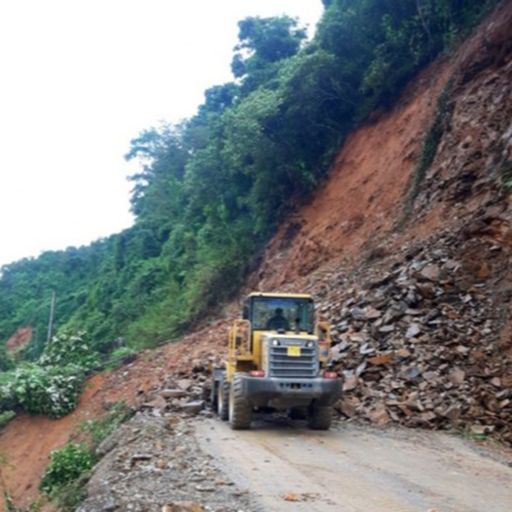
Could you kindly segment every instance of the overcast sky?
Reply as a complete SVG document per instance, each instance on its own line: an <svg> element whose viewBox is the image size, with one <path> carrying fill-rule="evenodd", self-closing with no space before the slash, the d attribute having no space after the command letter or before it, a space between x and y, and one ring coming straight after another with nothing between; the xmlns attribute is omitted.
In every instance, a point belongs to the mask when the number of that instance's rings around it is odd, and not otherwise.
<svg viewBox="0 0 512 512"><path fill-rule="evenodd" d="M50 249L62 249L72 245L81 245L128 227L132 221L129 211L129 184L126 178L135 169L122 158L129 148L129 141L142 130L158 124L159 120L178 121L194 114L206 88L230 80L232 50L237 41L237 21L249 15L271 16L283 14L299 17L302 23L314 26L323 11L320 0L0 0L0 265Z"/></svg>

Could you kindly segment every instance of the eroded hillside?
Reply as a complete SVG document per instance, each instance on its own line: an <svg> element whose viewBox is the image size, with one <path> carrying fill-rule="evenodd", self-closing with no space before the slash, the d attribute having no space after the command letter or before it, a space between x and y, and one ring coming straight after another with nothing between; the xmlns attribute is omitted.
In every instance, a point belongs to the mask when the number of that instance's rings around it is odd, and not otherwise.
<svg viewBox="0 0 512 512"><path fill-rule="evenodd" d="M333 324L338 344L334 349L337 367L345 376L345 396L338 408L346 418L363 418L378 424L397 422L412 426L449 427L478 434L493 434L511 443L512 340L510 332L511 256L510 167L512 155L512 69L510 36L512 24L512 8L508 4L447 62L430 67L411 87L395 110L355 132L342 150L328 180L307 205L300 209L281 229L267 249L261 269L252 284L263 288L306 289L322 297L321 313Z"/></svg>

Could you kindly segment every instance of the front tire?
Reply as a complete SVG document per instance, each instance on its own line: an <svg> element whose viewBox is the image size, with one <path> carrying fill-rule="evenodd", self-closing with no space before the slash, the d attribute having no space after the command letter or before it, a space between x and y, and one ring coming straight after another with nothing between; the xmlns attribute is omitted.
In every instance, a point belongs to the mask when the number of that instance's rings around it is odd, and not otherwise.
<svg viewBox="0 0 512 512"><path fill-rule="evenodd" d="M229 409L228 401L229 393L229 384L227 381L223 381L218 385L217 404L217 413L222 421L228 421Z"/></svg>
<svg viewBox="0 0 512 512"><path fill-rule="evenodd" d="M332 406L317 406L313 405L310 411L308 420L308 424L309 428L316 430L329 430L332 422Z"/></svg>
<svg viewBox="0 0 512 512"><path fill-rule="evenodd" d="M243 394L243 374L239 373L236 373L233 378L230 389L229 396L229 422L232 429L236 430L249 429L252 421L252 407Z"/></svg>

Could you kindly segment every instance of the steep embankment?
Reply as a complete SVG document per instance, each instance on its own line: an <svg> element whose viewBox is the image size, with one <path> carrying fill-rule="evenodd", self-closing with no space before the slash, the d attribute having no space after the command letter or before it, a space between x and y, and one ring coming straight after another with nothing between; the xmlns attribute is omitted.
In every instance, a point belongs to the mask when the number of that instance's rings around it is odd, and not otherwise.
<svg viewBox="0 0 512 512"><path fill-rule="evenodd" d="M63 446L71 438L80 438L80 427L84 421L100 417L106 413L111 405L120 401L137 408L151 399L153 390L160 388L169 375L184 376L192 374L194 370L200 375L214 364L220 364L224 342L223 324L215 323L209 327L188 336L178 343L166 346L156 350L142 352L135 361L110 373L102 373L89 379L77 407L72 414L56 420L41 416L21 415L10 422L0 433L0 453L5 460L0 469L5 489L0 488L0 492L7 490L11 493L17 506L26 507L37 499L39 482L48 463L51 451ZM0 511L6 505L0 501Z"/></svg>
<svg viewBox="0 0 512 512"><path fill-rule="evenodd" d="M411 84L394 109L377 116L350 136L340 153L328 179L302 208L282 226L267 248L261 267L249 280L248 288L309 290L321 299L320 312L334 325L336 366L345 378L345 396L337 408L346 417L382 424L391 422L434 428L472 429L475 434L494 433L510 443L511 392L510 277L509 273L512 242L507 182L512 179L511 61L512 5L507 2L453 58L433 64ZM28 504L36 495L37 484L52 448L62 445L84 419L100 414L105 404L122 399L137 405L169 375L191 372L193 367L220 358L228 324L222 320L180 342L147 354L109 376L94 377L74 414L61 420L43 420L23 416L10 423L0 434L0 451L6 455L10 465L3 468L7 485L21 504ZM431 166L426 166L424 180L418 180L417 196L407 217L403 216L419 161L429 155L422 145L435 119ZM446 87L446 101L438 108L438 97Z"/></svg>
<svg viewBox="0 0 512 512"><path fill-rule="evenodd" d="M474 214L479 207L498 202L504 208L504 190L498 185L510 179L510 83L511 21L510 6L504 5L451 59L435 63L410 84L394 109L373 119L350 136L337 158L327 179L309 201L284 223L268 246L260 269L250 284L265 289L291 285L302 286L301 276L307 276L327 262L355 265L367 251L382 244L395 251L404 241L425 239L440 227L459 226L462 220ZM413 188L417 195L412 212L406 219L405 229L397 230ZM436 156L428 169L420 169L419 174L427 173L423 180L417 181L418 165L429 156Z"/></svg>
<svg viewBox="0 0 512 512"><path fill-rule="evenodd" d="M327 180L320 186L308 203L301 208L281 226L265 252L264 261L251 285L264 289L279 288L285 285L301 286L299 277L308 275L324 263L334 260L357 260L364 248L375 241L385 239L401 214L403 203L415 166L420 154L426 128L431 124L436 110L437 99L454 70L454 62L446 61L436 63L423 73L408 87L395 108L389 112L375 115L373 120L350 135L335 162Z"/></svg>

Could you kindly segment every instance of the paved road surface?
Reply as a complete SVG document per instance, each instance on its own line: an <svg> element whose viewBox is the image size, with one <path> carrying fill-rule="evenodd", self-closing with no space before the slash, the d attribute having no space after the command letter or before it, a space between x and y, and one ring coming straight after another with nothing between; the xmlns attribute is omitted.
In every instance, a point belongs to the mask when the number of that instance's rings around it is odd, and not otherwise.
<svg viewBox="0 0 512 512"><path fill-rule="evenodd" d="M459 438L440 433L408 430L377 430L351 426L339 426L328 432L309 431L300 424L259 423L250 431L233 431L225 424L214 418L198 424L196 430L200 445L217 460L220 467L237 483L249 490L254 502L264 512L317 512L512 512L512 468L505 458L498 457Z"/></svg>

